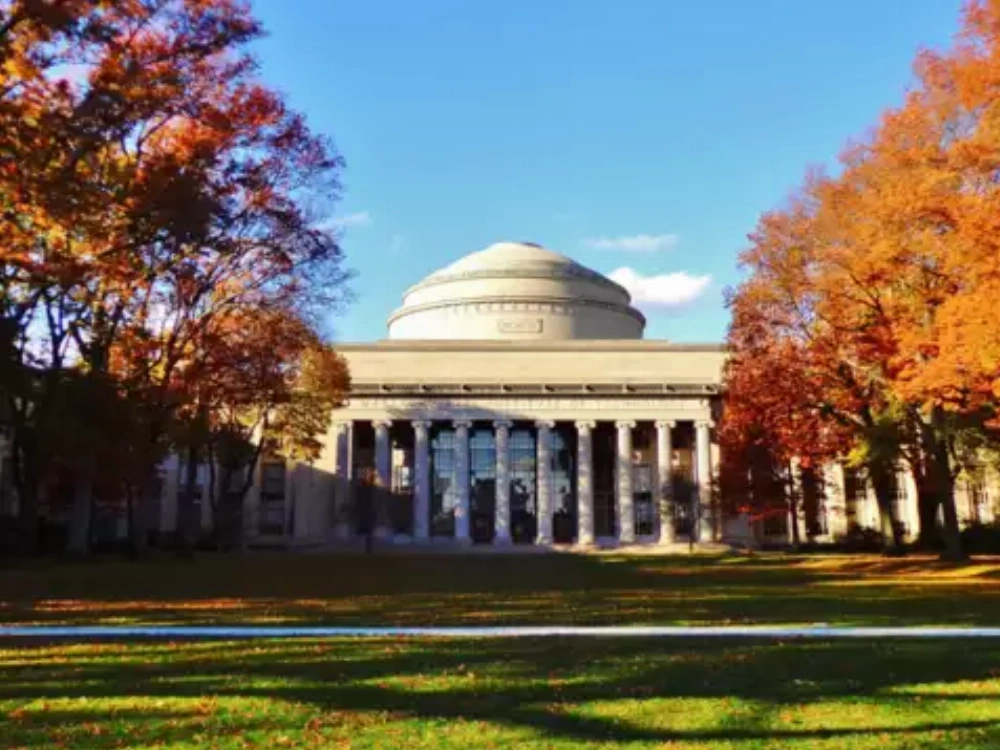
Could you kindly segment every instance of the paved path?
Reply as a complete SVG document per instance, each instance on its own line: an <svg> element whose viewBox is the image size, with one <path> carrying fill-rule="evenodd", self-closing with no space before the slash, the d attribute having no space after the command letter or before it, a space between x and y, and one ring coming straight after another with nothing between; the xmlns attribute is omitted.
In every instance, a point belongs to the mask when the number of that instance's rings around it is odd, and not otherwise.
<svg viewBox="0 0 1000 750"><path fill-rule="evenodd" d="M653 638L810 639L910 639L931 638L963 639L1000 638L1000 627L853 627L819 624L811 626L541 626L396 627L220 626L0 626L0 638L33 638L81 640L102 639L161 638L165 639L218 638L246 639L257 638L519 638L580 637L620 638L635 637Z"/></svg>

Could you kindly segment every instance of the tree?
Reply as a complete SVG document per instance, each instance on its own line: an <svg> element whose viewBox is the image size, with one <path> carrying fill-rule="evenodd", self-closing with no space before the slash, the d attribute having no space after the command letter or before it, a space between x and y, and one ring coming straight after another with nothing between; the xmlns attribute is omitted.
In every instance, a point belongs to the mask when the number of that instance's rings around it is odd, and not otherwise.
<svg viewBox="0 0 1000 750"><path fill-rule="evenodd" d="M124 0L114 3L95 0L0 1L0 267L4 278L1 317L13 323L18 364L33 374L30 393L15 389L21 432L50 418L65 368L75 368L98 380L113 379L125 398L141 404L146 436L135 456L147 456L146 474L151 473L172 423L195 398L183 376L209 353L227 319L254 309L293 304L308 318L340 301L346 280L335 235L316 228L317 213L337 195L337 174L343 163L326 140L310 132L301 116L287 108L280 97L257 80L255 64L244 48L261 33L245 4L234 0ZM78 519L89 500L84 487L79 494ZM28 462L34 475L45 470L42 464ZM28 522L33 502L23 502Z"/></svg>

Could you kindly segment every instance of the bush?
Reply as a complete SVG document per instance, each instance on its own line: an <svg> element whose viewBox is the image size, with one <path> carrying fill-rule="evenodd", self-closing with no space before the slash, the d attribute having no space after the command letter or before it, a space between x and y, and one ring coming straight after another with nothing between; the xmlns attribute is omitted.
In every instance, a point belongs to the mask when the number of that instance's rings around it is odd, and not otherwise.
<svg viewBox="0 0 1000 750"><path fill-rule="evenodd" d="M973 523L961 531L961 542L963 550L970 554L983 554L1000 553L1000 523L995 522L991 524Z"/></svg>
<svg viewBox="0 0 1000 750"><path fill-rule="evenodd" d="M855 523L849 527L847 535L840 541L840 545L847 551L856 552L878 552L882 551L883 541L880 530L860 525Z"/></svg>

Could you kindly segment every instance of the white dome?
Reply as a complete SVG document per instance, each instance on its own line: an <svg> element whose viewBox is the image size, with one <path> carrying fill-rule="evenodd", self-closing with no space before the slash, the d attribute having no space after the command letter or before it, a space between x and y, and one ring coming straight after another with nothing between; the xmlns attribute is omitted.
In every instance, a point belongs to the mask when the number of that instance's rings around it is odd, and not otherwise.
<svg viewBox="0 0 1000 750"><path fill-rule="evenodd" d="M503 242L466 256L427 277L404 293L403 304L389 319L389 339L424 339L478 340L641 339L646 319L632 307L629 293L620 285L563 255L531 243Z"/></svg>

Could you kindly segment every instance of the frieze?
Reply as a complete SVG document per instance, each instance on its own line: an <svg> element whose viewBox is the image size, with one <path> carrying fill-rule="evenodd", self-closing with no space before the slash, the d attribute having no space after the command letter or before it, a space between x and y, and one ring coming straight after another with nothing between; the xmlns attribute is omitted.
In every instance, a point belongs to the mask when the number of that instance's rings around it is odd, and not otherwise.
<svg viewBox="0 0 1000 750"><path fill-rule="evenodd" d="M497 300L493 298L485 297L428 302L399 308L388 318L390 324L399 319L419 312L436 309L447 310L453 315L477 315L510 312L547 312L555 315L574 316L581 308L594 308L608 310L645 322L645 318L639 311L627 306L604 301L581 298L569 300L565 298L554 297L548 298L533 298L529 300Z"/></svg>
<svg viewBox="0 0 1000 750"><path fill-rule="evenodd" d="M383 398L361 397L349 399L347 409L429 413L434 412L450 412L463 409L499 412L541 412L546 411L569 412L594 411L600 412L643 411L705 411L710 403L705 399L649 398L622 399L526 398L494 398L486 399L474 398L420 399L387 397Z"/></svg>

